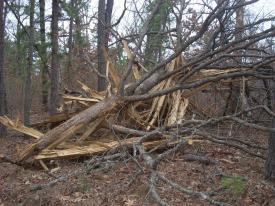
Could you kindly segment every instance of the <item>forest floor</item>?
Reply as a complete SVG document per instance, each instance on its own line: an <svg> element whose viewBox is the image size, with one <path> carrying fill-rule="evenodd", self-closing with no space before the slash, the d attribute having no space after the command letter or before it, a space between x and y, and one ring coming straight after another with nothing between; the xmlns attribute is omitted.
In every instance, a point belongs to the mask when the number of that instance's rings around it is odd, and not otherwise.
<svg viewBox="0 0 275 206"><path fill-rule="evenodd" d="M50 205L56 206L59 205L123 205L127 206L142 205L157 205L148 194L149 189L147 185L148 171L138 176L138 167L132 162L121 162L109 168L87 173L84 158L75 160L62 160L54 161L52 167L59 167L53 174L56 176L65 176L72 173L77 170L84 171L79 175L73 176L63 182L59 182L53 186L34 191L31 190L33 184L47 183L55 178L50 176L37 165L24 167L4 162L0 162L0 206L18 205L25 206ZM205 141L194 143L161 164L159 171L171 180L176 182L186 188L191 188L197 191L210 191L215 192L213 199L233 205L275 205L275 184L264 181L263 168L264 170L264 160L253 157L239 150ZM180 206L211 205L204 200L185 195L174 190L161 182L158 181L157 190L162 198L171 205ZM25 147L31 140L10 132L8 138L0 138L0 154L13 155L19 150ZM235 130L233 135L247 140L256 145L266 145L266 141L265 134L253 131L241 130ZM204 165L198 162L190 162L184 161L183 155L187 153L205 156L217 161L219 163L212 165Z"/></svg>

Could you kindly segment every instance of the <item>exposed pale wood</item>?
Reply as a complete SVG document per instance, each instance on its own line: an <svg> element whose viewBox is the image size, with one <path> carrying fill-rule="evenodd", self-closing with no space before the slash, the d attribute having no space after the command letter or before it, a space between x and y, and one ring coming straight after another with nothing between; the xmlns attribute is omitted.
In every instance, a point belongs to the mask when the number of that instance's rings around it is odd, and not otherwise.
<svg viewBox="0 0 275 206"><path fill-rule="evenodd" d="M83 134L78 140L77 142L82 142L90 136L97 128L102 122L104 119L105 118L100 118L95 121L90 123L87 127L87 129Z"/></svg>
<svg viewBox="0 0 275 206"><path fill-rule="evenodd" d="M49 171L49 169L46 164L45 164L43 160L39 160L39 162L42 167L45 171Z"/></svg>
<svg viewBox="0 0 275 206"><path fill-rule="evenodd" d="M64 99L75 100L86 102L94 102L95 103L101 101L99 99L93 98L89 98L77 97L69 95L63 95L63 97Z"/></svg>
<svg viewBox="0 0 275 206"><path fill-rule="evenodd" d="M29 127L24 126L18 119L14 122L6 116L0 116L0 123L1 123L7 127L24 134L28 135L37 139L44 135L44 134L39 131Z"/></svg>
<svg viewBox="0 0 275 206"><path fill-rule="evenodd" d="M57 138L57 140L52 143L47 147L45 148L48 149L52 149L54 148L72 136L73 134L84 126L83 124L77 124L79 125L74 125L66 130L67 131L63 132L61 137Z"/></svg>
<svg viewBox="0 0 275 206"><path fill-rule="evenodd" d="M102 142L100 146L98 141L92 143L88 146L81 146L83 147L76 146L72 148L63 150L46 150L41 151L38 155L34 156L35 161L36 160L46 159L65 158L74 158L85 155L96 155L104 153L112 148L113 149L122 145L125 145L130 147L139 140L137 139L139 138L132 138L124 140L120 141L113 141L106 143ZM154 147L159 145L160 150L161 148L170 147L178 143L178 141L168 142L166 141L168 140L154 140L156 141L145 142L142 144L146 147L144 148L150 149Z"/></svg>
<svg viewBox="0 0 275 206"><path fill-rule="evenodd" d="M170 114L169 112L169 117L167 123L168 126L176 123L178 118L178 113L181 101L181 95L180 91L177 91L177 92L171 95L173 99L174 104L173 105Z"/></svg>
<svg viewBox="0 0 275 206"><path fill-rule="evenodd" d="M89 87L85 84L78 80L77 82L81 85L81 87L85 92L89 94L91 98L95 98L101 100L103 100L105 98L105 94L104 94L101 92L99 92Z"/></svg>
<svg viewBox="0 0 275 206"><path fill-rule="evenodd" d="M62 137L66 131L73 127L76 129L78 125L85 125L95 120L99 117L105 116L106 115L116 109L122 103L119 97L115 96L111 96L85 110L74 116L62 124L47 132L40 140L35 143L30 145L23 151L19 154L18 160L21 161L25 160L32 156L34 154L39 152L47 147L59 138L63 138ZM66 137L67 139L71 137L73 133Z"/></svg>
<svg viewBox="0 0 275 206"><path fill-rule="evenodd" d="M108 54L106 50L104 50L104 56L108 66L108 73L109 73L111 78L114 83L115 88L118 88L121 81L121 78L119 73L112 62L112 61Z"/></svg>

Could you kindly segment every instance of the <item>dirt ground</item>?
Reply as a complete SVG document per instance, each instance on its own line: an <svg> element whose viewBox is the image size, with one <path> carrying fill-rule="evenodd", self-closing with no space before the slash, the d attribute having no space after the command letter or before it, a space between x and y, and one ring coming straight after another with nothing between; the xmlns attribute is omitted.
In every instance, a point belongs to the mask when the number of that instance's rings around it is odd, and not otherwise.
<svg viewBox="0 0 275 206"><path fill-rule="evenodd" d="M138 175L139 168L131 161L117 163L111 167L87 173L84 159L75 159L73 160L60 160L46 163L52 168L57 168L53 173L56 177L65 176L72 173L77 170L84 171L79 175L73 176L66 180L49 187L40 190L32 191L33 185L47 183L55 179L48 174L38 165L29 165L24 167L4 162L0 162L0 206L18 205L23 206L50 205L54 206L59 205L123 205L127 206L142 205L158 205L150 198L149 189L147 185L148 171L145 170L143 174ZM264 167L264 160L251 156L241 151L222 145L216 144L206 141L194 143L165 161L160 166L159 171L167 177L184 187L198 191L214 192L212 198L218 201L224 202L230 205L275 205L275 184L264 181L263 171ZM178 192L159 180L157 190L164 201L168 202L171 205L180 206L211 205L204 200ZM11 156L28 144L31 140L11 132L7 138L0 138L0 153ZM247 140L252 144L266 146L266 141L265 134L253 131L245 131L232 134L237 137ZM217 164L211 165L205 165L198 162L188 162L184 160L183 155L189 153L211 158L217 162ZM265 155L265 152L259 150L258 153Z"/></svg>

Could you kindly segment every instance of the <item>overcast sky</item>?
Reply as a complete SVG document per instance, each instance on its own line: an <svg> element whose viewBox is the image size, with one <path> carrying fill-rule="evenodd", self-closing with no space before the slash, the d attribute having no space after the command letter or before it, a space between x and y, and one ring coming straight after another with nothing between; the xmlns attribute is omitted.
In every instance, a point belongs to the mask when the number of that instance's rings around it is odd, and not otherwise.
<svg viewBox="0 0 275 206"><path fill-rule="evenodd" d="M274 17L275 9L275 0L259 0L258 2L251 5L248 8L250 12L251 13L256 16L261 17L264 15L273 15ZM121 14L123 10L124 6L124 0L114 0L113 18L113 22L115 22ZM132 12L126 12L126 13L123 19L119 28L119 30L124 30L125 27L130 26L131 22L133 21L133 17L131 13ZM9 14L8 18L10 21L9 30L9 34L14 33L16 26L16 20L12 14ZM97 12L98 0L91 0L91 3L90 10L89 14L93 15ZM50 16L51 14L51 1L49 0L50 1L46 1L46 15ZM147 0L135 0L140 8L141 5L142 7L143 2ZM134 0L127 0L128 4L127 5L128 10L130 3ZM192 0L195 2L203 2L200 0ZM28 24L28 19L26 18L24 23ZM68 27L68 23L69 22L65 23L65 27ZM89 27L94 28L94 24ZM96 24L96 20L92 23ZM47 28L50 29L48 23ZM27 2L27 0L24 1Z"/></svg>

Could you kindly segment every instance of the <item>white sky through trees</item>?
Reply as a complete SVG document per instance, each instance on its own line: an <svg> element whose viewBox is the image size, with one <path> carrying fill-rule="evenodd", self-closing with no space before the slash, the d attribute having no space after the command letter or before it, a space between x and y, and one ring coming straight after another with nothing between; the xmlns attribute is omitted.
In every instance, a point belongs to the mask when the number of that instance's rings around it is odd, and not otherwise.
<svg viewBox="0 0 275 206"><path fill-rule="evenodd" d="M120 24L116 29L118 31L123 35L127 29L127 28L131 27L135 20L133 17L133 12L135 8L132 3L135 1L138 9L142 9L143 4L147 0L126 0L127 2L126 6L128 10L125 14ZM275 0L259 0L258 2L251 5L247 7L249 13L256 17L258 16L260 18L266 16L275 12ZM97 22L96 17L97 12L98 0L90 0L90 6L88 14L95 17L91 22L92 23L88 26L89 32L90 37L92 41L96 35L96 30L95 30ZM16 32L16 24L17 20L10 11L7 18L6 30L9 37L13 39ZM123 10L124 6L124 0L115 0L114 2L113 15L112 22L116 22ZM50 31L50 27L51 5L51 0L46 1L46 11L45 11L47 19L46 26L47 33L51 32ZM61 22L60 20L60 28L61 32L66 33L68 30L69 21ZM24 14L22 17L24 25L28 25L29 23L28 17ZM203 3L203 1L199 0L191 0L191 3ZM39 27L39 23L37 18L35 27L38 31ZM35 12L39 12L38 0L37 3ZM22 3L28 4L28 0L21 0L21 4ZM215 2L212 0L208 0L208 2ZM64 15L67 12L63 12ZM23 14L23 8L22 11Z"/></svg>

